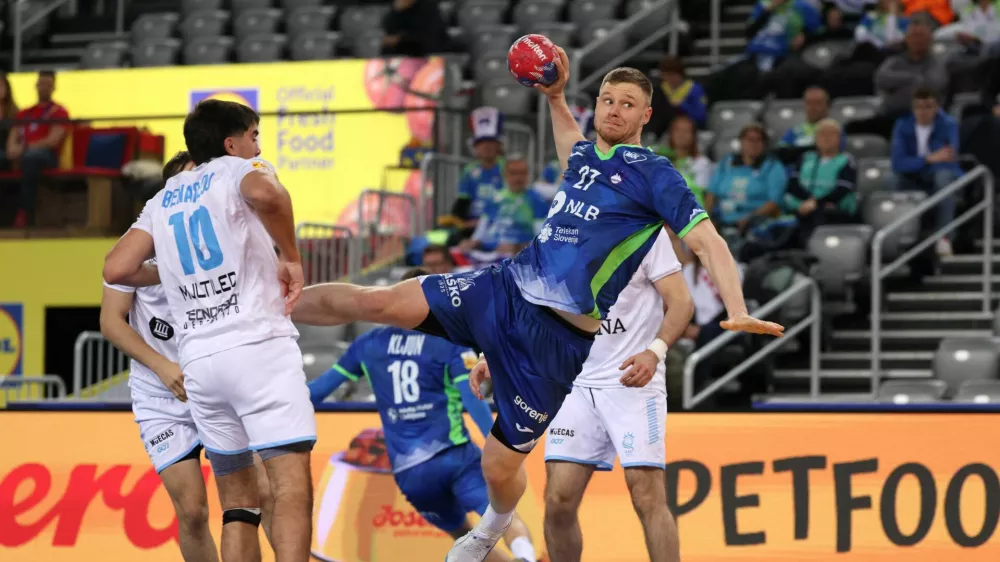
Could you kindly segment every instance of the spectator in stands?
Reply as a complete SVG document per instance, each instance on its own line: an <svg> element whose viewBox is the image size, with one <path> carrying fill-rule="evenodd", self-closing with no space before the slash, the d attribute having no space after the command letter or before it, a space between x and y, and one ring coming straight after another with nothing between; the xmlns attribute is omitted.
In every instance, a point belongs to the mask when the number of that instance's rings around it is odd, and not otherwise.
<svg viewBox="0 0 1000 562"><path fill-rule="evenodd" d="M931 19L929 24L934 28L951 23L954 19L954 14L949 0L901 0L904 7L906 16L911 17L919 13L927 13Z"/></svg>
<svg viewBox="0 0 1000 562"><path fill-rule="evenodd" d="M501 157L502 147L501 143L503 116L495 107L480 107L472 112L473 147L477 162L469 165L464 169L458 188L458 196L453 206L451 217L443 217L442 226L454 226L459 228L451 244L456 244L472 235L479 217L496 192L503 188L503 161Z"/></svg>
<svg viewBox="0 0 1000 562"><path fill-rule="evenodd" d="M387 14L383 22L384 35L383 40L383 55L391 55L411 57L424 57L434 54L451 51L451 42L437 2L430 0L394 0L391 11Z"/></svg>
<svg viewBox="0 0 1000 562"><path fill-rule="evenodd" d="M667 157L684 178L701 205L705 205L704 192L710 182L714 166L713 162L701 153L699 148L695 123L687 115L679 115L671 124L666 145L662 147L653 147L654 152Z"/></svg>
<svg viewBox="0 0 1000 562"><path fill-rule="evenodd" d="M435 245L429 245L423 249L421 268L425 270L430 274L442 274L451 272L455 266L455 262L449 250L445 246Z"/></svg>
<svg viewBox="0 0 1000 562"><path fill-rule="evenodd" d="M659 66L660 80L658 88L654 87L651 104L653 111L651 120L644 130L654 133L658 139L665 133L676 116L683 115L691 119L699 129L705 127L707 116L707 99L704 89L697 83L687 78L683 62L678 57L668 56L661 61Z"/></svg>
<svg viewBox="0 0 1000 562"><path fill-rule="evenodd" d="M829 117L830 101L828 93L821 87L815 86L807 89L804 94L803 99L806 121L786 131L779 141L779 145L798 147L807 147L815 145L815 134L817 123Z"/></svg>
<svg viewBox="0 0 1000 562"><path fill-rule="evenodd" d="M506 184L504 189L495 194L493 201L487 206L477 225L475 232L471 238L462 241L459 246L462 251L481 250L511 257L532 241L548 211L548 204L534 191L528 189L529 181L528 161L522 156L511 156L507 161L505 167Z"/></svg>
<svg viewBox="0 0 1000 562"><path fill-rule="evenodd" d="M909 20L903 15L899 0L879 0L874 10L865 14L855 29L854 36L854 47L849 55L836 61L824 75L822 81L831 97L856 96L866 96L875 94L871 78L878 66L889 56L902 50L906 27Z"/></svg>
<svg viewBox="0 0 1000 562"><path fill-rule="evenodd" d="M803 246L817 226L828 224L849 223L855 220L857 209L856 185L857 171L853 158L842 150L842 128L835 120L826 118L815 125L815 150L805 153L791 175L784 198L784 207L797 215L801 242Z"/></svg>
<svg viewBox="0 0 1000 562"><path fill-rule="evenodd" d="M959 136L957 123L947 113L940 109L935 92L926 88L916 90L912 100L912 114L899 119L893 131L892 144L892 166L897 179L897 190L920 190L932 194L948 186L963 173L958 163L959 147ZM952 195L941 201L936 207L935 228L942 228L954 219L957 201L956 196ZM937 249L938 255L950 255L952 251L950 242L946 237L938 240Z"/></svg>
<svg viewBox="0 0 1000 562"><path fill-rule="evenodd" d="M766 130L759 124L747 124L740 132L740 151L721 159L711 179L708 191L705 195L705 209L720 226L737 227L742 233L754 222L779 215L787 181L786 171L781 162L766 153L768 141Z"/></svg>
<svg viewBox="0 0 1000 562"><path fill-rule="evenodd" d="M974 52L980 52L983 47L995 44L1000 40L1000 9L996 0L969 0L958 9L959 21L941 28L934 32L934 38L943 41L956 41Z"/></svg>
<svg viewBox="0 0 1000 562"><path fill-rule="evenodd" d="M19 209L15 215L14 228L25 228L34 224L37 190L43 171L58 166L60 150L70 128L68 111L52 99L56 81L55 72L43 71L38 74L36 85L38 103L17 113L17 120L28 122L24 124L18 123L11 132L7 141L7 157L20 166L22 178Z"/></svg>
<svg viewBox="0 0 1000 562"><path fill-rule="evenodd" d="M0 72L0 171L9 170L10 166L6 151L6 143L14 124L18 111L8 77L5 73Z"/></svg>
<svg viewBox="0 0 1000 562"><path fill-rule="evenodd" d="M857 44L855 55L857 57L857 48L866 45L871 47L878 53L883 53L888 49L901 48L904 40L906 28L909 20L903 15L899 0L879 0L875 10L871 11L864 15L856 29L854 38Z"/></svg>

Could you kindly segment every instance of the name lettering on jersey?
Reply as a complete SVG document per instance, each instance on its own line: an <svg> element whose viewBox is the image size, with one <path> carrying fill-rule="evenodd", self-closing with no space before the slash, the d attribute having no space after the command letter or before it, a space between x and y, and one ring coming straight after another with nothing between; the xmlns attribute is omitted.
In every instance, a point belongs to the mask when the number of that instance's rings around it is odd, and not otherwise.
<svg viewBox="0 0 1000 562"><path fill-rule="evenodd" d="M613 335L621 333L627 333L627 329L621 321L620 319L611 319L609 318L602 321L601 326L597 334L598 335L605 335L603 334Z"/></svg>
<svg viewBox="0 0 1000 562"><path fill-rule="evenodd" d="M629 151L625 151L623 157L626 163L630 164L647 160L647 156L645 154Z"/></svg>
<svg viewBox="0 0 1000 562"><path fill-rule="evenodd" d="M204 193L210 189L212 180L215 174L211 173L200 177L193 183L186 185L181 185L176 188L164 193L162 201L162 208L168 208L183 203L196 203Z"/></svg>
<svg viewBox="0 0 1000 562"><path fill-rule="evenodd" d="M518 406L522 411L526 413L528 417L540 423L544 423L548 419L549 415L546 413L537 411L529 405L517 394L514 401L516 406Z"/></svg>
<svg viewBox="0 0 1000 562"><path fill-rule="evenodd" d="M388 344L387 353L393 355L418 356L421 355L425 339L425 335L405 335L397 334L391 336Z"/></svg>
<svg viewBox="0 0 1000 562"><path fill-rule="evenodd" d="M149 440L151 446L155 446L167 439L174 436L172 429L168 429Z"/></svg>
<svg viewBox="0 0 1000 562"><path fill-rule="evenodd" d="M188 285L180 285L178 288L182 296L185 301L200 298L207 298L213 295L217 295L234 290L236 286L235 272L230 272L212 279L201 281L193 282Z"/></svg>
<svg viewBox="0 0 1000 562"><path fill-rule="evenodd" d="M574 437L575 435L574 430L570 429L562 428L550 428L549 435L555 436Z"/></svg>
<svg viewBox="0 0 1000 562"><path fill-rule="evenodd" d="M240 312L238 303L239 293L233 293L227 300L219 305L206 308L199 308L186 311L187 320L184 325L184 329L193 329L206 323L210 324L231 314Z"/></svg>

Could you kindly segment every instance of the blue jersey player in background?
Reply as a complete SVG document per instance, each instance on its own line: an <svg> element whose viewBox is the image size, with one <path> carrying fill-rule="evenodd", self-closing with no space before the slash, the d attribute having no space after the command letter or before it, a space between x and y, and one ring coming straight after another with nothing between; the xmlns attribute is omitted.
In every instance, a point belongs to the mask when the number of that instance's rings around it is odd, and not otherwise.
<svg viewBox="0 0 1000 562"><path fill-rule="evenodd" d="M469 373L479 357L472 349L461 347L441 338L395 327L380 327L359 336L332 368L309 383L312 402L317 405L344 383L366 377L371 384L383 426L387 450L397 484L413 507L432 524L456 538L472 529L467 513L474 511L483 515L489 504L485 481L480 467L481 451L471 440L462 418L463 404L485 437L489 434L493 418L488 404L475 396L469 386ZM517 561L536 562L535 551L527 528L518 518L504 537ZM495 550L487 560L503 562L510 559ZM403 278L412 278L426 273L415 269Z"/></svg>
<svg viewBox="0 0 1000 562"><path fill-rule="evenodd" d="M347 284L324 284L305 289L295 314L299 323L334 326L360 320L386 324L442 336L455 343L482 350L489 365L498 415L484 448L482 465L491 505L472 531L456 541L446 562L482 562L512 523L514 510L528 484L522 461L544 434L582 368L602 321L649 251L660 228L666 225L696 253L710 274L727 309L728 318L720 324L724 329L781 336L783 327L751 317L747 312L735 259L679 173L668 160L638 145L643 129L651 115L652 84L642 72L632 68L615 68L604 77L595 109L596 142L585 140L564 96L569 65L565 52L558 48L559 79L549 87L535 86L548 98L557 150L565 174L542 228L531 244L510 260L473 273L432 275L386 287L364 287ZM657 339L648 347L661 362L666 354L666 343ZM477 391L482 373L469 378L473 391Z"/></svg>

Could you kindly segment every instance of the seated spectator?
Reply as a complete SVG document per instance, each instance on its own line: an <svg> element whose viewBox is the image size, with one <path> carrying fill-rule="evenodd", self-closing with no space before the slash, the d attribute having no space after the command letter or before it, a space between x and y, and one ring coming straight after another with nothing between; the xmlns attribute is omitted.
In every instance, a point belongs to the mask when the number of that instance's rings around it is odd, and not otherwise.
<svg viewBox="0 0 1000 562"><path fill-rule="evenodd" d="M455 238L455 243L472 235L479 217L488 203L503 186L503 163L501 157L502 114L494 107L480 107L472 112L473 148L477 162L466 166L459 181L458 196L453 206L451 217L442 217L442 226L454 226L458 228Z"/></svg>
<svg viewBox="0 0 1000 562"><path fill-rule="evenodd" d="M704 192L710 182L714 166L711 160L701 154L697 141L696 128L694 122L684 114L675 118L671 125L666 145L662 147L652 147L656 153L667 157L682 176L702 207L705 207Z"/></svg>
<svg viewBox="0 0 1000 562"><path fill-rule="evenodd" d="M789 180L784 199L784 207L797 215L801 242L803 246L817 226L828 224L848 223L854 221L857 211L856 181L857 171L853 158L842 150L842 129L835 120L827 118L817 123L815 128L816 150L807 152L795 168Z"/></svg>
<svg viewBox="0 0 1000 562"><path fill-rule="evenodd" d="M817 124L821 121L829 117L830 99L826 91L822 87L815 86L807 89L804 94L803 99L806 121L786 131L779 141L779 146L808 147L815 145L815 132Z"/></svg>
<svg viewBox="0 0 1000 562"><path fill-rule="evenodd" d="M675 117L683 115L692 120L698 128L704 128L707 117L707 99L704 89L696 82L687 78L683 62L678 57L666 56L659 65L660 78L659 87L654 87L652 102L653 113L650 121L644 129L655 134L658 139L666 132Z"/></svg>
<svg viewBox="0 0 1000 562"><path fill-rule="evenodd" d="M963 173L958 163L959 147L958 127L953 118L940 109L935 93L928 89L918 89L912 100L912 114L901 118L897 121L892 138L892 167L897 179L897 190L920 190L932 194L948 186ZM957 197L953 195L941 201L936 207L935 227L941 229L954 219ZM937 249L938 255L950 255L952 251L950 242L946 237L938 240Z"/></svg>
<svg viewBox="0 0 1000 562"><path fill-rule="evenodd" d="M506 187L494 195L493 201L487 206L472 237L461 242L459 248L463 251L479 250L487 252L495 252L504 256L512 256L532 241L548 211L548 204L532 190L528 189L529 178L528 163L522 156L512 156L505 164Z"/></svg>
<svg viewBox="0 0 1000 562"><path fill-rule="evenodd" d="M763 127L757 124L748 124L740 132L740 151L721 159L711 179L705 198L705 209L720 226L736 227L744 233L752 221L778 216L788 180L784 167L778 160L766 154L767 134Z"/></svg>
<svg viewBox="0 0 1000 562"><path fill-rule="evenodd" d="M384 35L382 54L420 58L435 54L451 51L451 41L437 2L430 0L394 0L391 11L387 14L383 22Z"/></svg>
<svg viewBox="0 0 1000 562"><path fill-rule="evenodd" d="M10 169L10 162L8 159L6 151L6 143L14 124L18 111L8 77L5 73L0 72L0 171L6 171Z"/></svg>
<svg viewBox="0 0 1000 562"><path fill-rule="evenodd" d="M878 66L889 56L902 50L905 30L909 20L904 16L898 0L879 0L874 10L865 14L854 31L854 47L848 56L838 58L824 74L821 82L831 97L860 96L869 96L875 93L872 82L872 76Z"/></svg>
<svg viewBox="0 0 1000 562"><path fill-rule="evenodd" d="M909 20L903 15L899 0L879 0L874 10L865 14L856 28L854 37L857 44L856 49L866 45L870 46L877 52L883 52L887 49L902 48L906 28Z"/></svg>
<svg viewBox="0 0 1000 562"><path fill-rule="evenodd" d="M954 13L951 6L950 0L901 0L904 7L906 16L911 17L919 13L927 13L932 20L930 24L934 28L951 23L954 19Z"/></svg>
<svg viewBox="0 0 1000 562"><path fill-rule="evenodd" d="M34 225L38 186L44 170L56 167L59 161L59 152L70 128L68 121L69 115L66 109L51 99L55 89L55 72L43 71L38 74L36 85L38 103L17 113L17 123L9 135L7 141L7 159L19 165L22 175L19 207L14 222L14 228L26 228Z"/></svg>
<svg viewBox="0 0 1000 562"><path fill-rule="evenodd" d="M934 32L934 39L942 41L955 41L975 52L980 52L983 47L997 43L1000 39L1000 14L998 14L998 3L994 0L970 0L958 10L959 21L955 23L940 28Z"/></svg>
<svg viewBox="0 0 1000 562"><path fill-rule="evenodd" d="M455 262L449 250L445 246L435 245L429 245L423 249L421 268L431 274L442 274L451 272L455 266Z"/></svg>

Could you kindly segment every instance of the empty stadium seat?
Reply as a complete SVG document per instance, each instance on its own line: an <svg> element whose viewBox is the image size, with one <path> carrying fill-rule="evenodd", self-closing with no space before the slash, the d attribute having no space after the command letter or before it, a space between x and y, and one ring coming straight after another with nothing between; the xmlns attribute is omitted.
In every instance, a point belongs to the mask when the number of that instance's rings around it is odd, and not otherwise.
<svg viewBox="0 0 1000 562"><path fill-rule="evenodd" d="M876 398L876 402L901 404L918 403L932 403L941 400L944 396L947 389L947 384L939 380L929 380L907 381L894 380L882 383L880 387Z"/></svg>
<svg viewBox="0 0 1000 562"><path fill-rule="evenodd" d="M607 0L573 0L569 7L569 20L579 26L584 27L590 23L599 20L613 19L615 16L616 2L612 2Z"/></svg>
<svg viewBox="0 0 1000 562"><path fill-rule="evenodd" d="M958 122L962 122L962 117L968 107L977 106L981 104L981 94L978 92L961 92L954 95L949 112Z"/></svg>
<svg viewBox="0 0 1000 562"><path fill-rule="evenodd" d="M808 251L820 261L812 274L820 284L824 294L841 296L847 294L851 284L860 280L866 270L869 244L873 231L869 225L829 225L816 228L809 240L807 246Z"/></svg>
<svg viewBox="0 0 1000 562"><path fill-rule="evenodd" d="M936 55L947 60L957 55L964 55L966 52L966 48L959 43L950 41L937 41L932 44L932 52Z"/></svg>
<svg viewBox="0 0 1000 562"><path fill-rule="evenodd" d="M316 31L326 31L330 29L332 21L336 12L335 8L323 6L303 6L293 10L287 18L286 23L287 33L293 37L304 33Z"/></svg>
<svg viewBox="0 0 1000 562"><path fill-rule="evenodd" d="M240 13L247 10L272 8L273 4L272 0L230 0L234 13Z"/></svg>
<svg viewBox="0 0 1000 562"><path fill-rule="evenodd" d="M231 37L195 37L184 44L184 63L190 65L199 65L220 64L230 62L234 41Z"/></svg>
<svg viewBox="0 0 1000 562"><path fill-rule="evenodd" d="M457 19L459 26L468 31L483 26L499 25L503 23L503 18L507 8L507 2L504 0L467 0L458 7L458 15Z"/></svg>
<svg viewBox="0 0 1000 562"><path fill-rule="evenodd" d="M269 34L274 33L277 29L282 17L282 10L274 9L255 8L245 10L236 14L233 22L234 34L238 42L251 36Z"/></svg>
<svg viewBox="0 0 1000 562"><path fill-rule="evenodd" d="M993 327L993 332L995 336L1000 336L1000 309L994 312Z"/></svg>
<svg viewBox="0 0 1000 562"><path fill-rule="evenodd" d="M970 380L961 383L953 399L953 402L983 404L1000 403L1000 381L996 380Z"/></svg>
<svg viewBox="0 0 1000 562"><path fill-rule="evenodd" d="M922 192L912 191L890 192L880 191L871 194L862 205L862 215L864 222L872 227L876 232L892 223L926 198L926 194ZM920 217L915 217L887 236L882 247L882 261L887 262L893 260L916 242L920 228Z"/></svg>
<svg viewBox="0 0 1000 562"><path fill-rule="evenodd" d="M809 65L818 69L824 70L830 67L837 57L849 53L853 47L853 42L849 40L833 40L829 41L824 41L807 46L802 52L802 60Z"/></svg>
<svg viewBox="0 0 1000 562"><path fill-rule="evenodd" d="M557 22L563 7L559 0L521 0L515 7L513 13L513 21L520 29L528 29L536 25L552 22Z"/></svg>
<svg viewBox="0 0 1000 562"><path fill-rule="evenodd" d="M762 102L753 100L735 100L733 101L721 101L712 105L708 121L709 129L718 133L728 130L738 130L748 123L755 122L763 108Z"/></svg>
<svg viewBox="0 0 1000 562"><path fill-rule="evenodd" d="M99 42L97 43L92 43L87 46L81 61L82 67L88 69L95 69L118 68L123 66L130 46L124 42Z"/></svg>
<svg viewBox="0 0 1000 562"><path fill-rule="evenodd" d="M239 45L237 55L239 62L250 63L260 63L277 61L283 59L283 53L287 40L284 35L272 34L264 34L260 35L253 35L242 40Z"/></svg>
<svg viewBox="0 0 1000 562"><path fill-rule="evenodd" d="M774 100L768 104L764 113L763 120L763 124L767 129L772 131L776 137L779 137L789 130L805 121L805 110L803 100Z"/></svg>
<svg viewBox="0 0 1000 562"><path fill-rule="evenodd" d="M189 14L203 10L222 10L224 5L224 0L182 0L181 5L183 15Z"/></svg>
<svg viewBox="0 0 1000 562"><path fill-rule="evenodd" d="M311 380L316 378L323 374L333 366L339 358L341 353L331 346L309 346L300 344L303 362L303 369L305 372L307 380Z"/></svg>
<svg viewBox="0 0 1000 562"><path fill-rule="evenodd" d="M847 147L846 151L851 154L856 158L889 157L889 145L885 138L877 135L861 134L856 135L849 135L847 138Z"/></svg>
<svg viewBox="0 0 1000 562"><path fill-rule="evenodd" d="M657 32L661 29L669 25L669 6L665 4L644 17L629 29L628 34L631 41L637 42L642 40ZM626 5L626 18L630 18L651 6L657 4L658 0L629 0Z"/></svg>
<svg viewBox="0 0 1000 562"><path fill-rule="evenodd" d="M390 9L386 6L350 6L343 9L339 24L342 34L349 38L353 39L367 32L374 30L381 29L383 19Z"/></svg>
<svg viewBox="0 0 1000 562"><path fill-rule="evenodd" d="M891 160L884 158L863 158L858 161L857 189L858 195L863 199L867 197L872 193L878 191L886 191L894 189L895 176L892 167Z"/></svg>
<svg viewBox="0 0 1000 562"><path fill-rule="evenodd" d="M351 325L352 334L354 339L368 332L382 326L376 323L370 322L365 322L359 321L355 322Z"/></svg>
<svg viewBox="0 0 1000 562"><path fill-rule="evenodd" d="M512 115L523 115L528 113L532 110L533 90L522 86L511 80L504 80L497 83L487 84L482 87L481 96L483 105L495 107L505 114Z"/></svg>
<svg viewBox="0 0 1000 562"><path fill-rule="evenodd" d="M384 32L380 29L373 29L355 37L352 43L352 55L357 58L376 58L381 55Z"/></svg>
<svg viewBox="0 0 1000 562"><path fill-rule="evenodd" d="M222 10L201 10L188 14L185 18L181 26L181 32L185 39L206 38L216 38L222 36L229 21L229 12Z"/></svg>
<svg viewBox="0 0 1000 562"><path fill-rule="evenodd" d="M299 339L298 341L301 346L330 346L337 342L342 342L347 340L347 328L345 325L331 326L315 326L303 324L296 324L299 334Z"/></svg>
<svg viewBox="0 0 1000 562"><path fill-rule="evenodd" d="M336 32L322 31L301 32L294 35L290 47L290 56L292 60L300 61L311 60L325 60L334 58L339 36Z"/></svg>
<svg viewBox="0 0 1000 562"><path fill-rule="evenodd" d="M180 19L179 15L175 13L150 13L140 15L135 21L131 27L132 39L134 43L157 39L165 39L173 36L174 31Z"/></svg>
<svg viewBox="0 0 1000 562"><path fill-rule="evenodd" d="M497 52L487 53L480 57L475 63L474 72L474 76L477 81L481 83L489 83L498 82L510 76L507 64L507 51L499 51Z"/></svg>
<svg viewBox="0 0 1000 562"><path fill-rule="evenodd" d="M475 59L489 52L508 51L515 38L516 29L511 26L488 26L476 28L467 43Z"/></svg>
<svg viewBox="0 0 1000 562"><path fill-rule="evenodd" d="M568 48L574 44L573 38L576 32L576 26L569 23L547 22L545 23L539 23L522 26L520 32L525 34L532 33L536 33L544 35L550 39L553 43L564 48Z"/></svg>
<svg viewBox="0 0 1000 562"><path fill-rule="evenodd" d="M133 67L148 67L171 66L177 64L177 60L181 47L181 43L178 39L167 38L165 39L153 39L144 41L132 49L131 59Z"/></svg>
<svg viewBox="0 0 1000 562"><path fill-rule="evenodd" d="M1000 374L1000 347L997 340L992 338L947 338L940 342L933 361L933 369L935 377L947 383L952 390L956 390L964 381L975 380L996 380Z"/></svg>
<svg viewBox="0 0 1000 562"><path fill-rule="evenodd" d="M592 21L582 26L578 32L578 38L581 46L585 46L593 42L604 41L596 50L590 51L582 61L582 67L589 69L596 69L612 61L628 48L628 38L624 35L611 35L610 32L621 23L610 19Z"/></svg>
<svg viewBox="0 0 1000 562"><path fill-rule="evenodd" d="M712 142L712 151L713 159L717 162L734 152L738 152L740 148L739 133L739 129L727 129L715 135L715 137Z"/></svg>
<svg viewBox="0 0 1000 562"><path fill-rule="evenodd" d="M876 97L844 97L833 100L830 110L830 116L834 119L843 124L853 121L867 119L874 116L879 112L881 105L880 99Z"/></svg>

